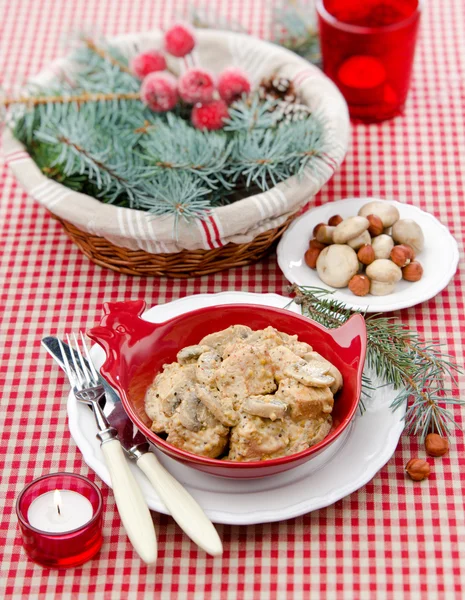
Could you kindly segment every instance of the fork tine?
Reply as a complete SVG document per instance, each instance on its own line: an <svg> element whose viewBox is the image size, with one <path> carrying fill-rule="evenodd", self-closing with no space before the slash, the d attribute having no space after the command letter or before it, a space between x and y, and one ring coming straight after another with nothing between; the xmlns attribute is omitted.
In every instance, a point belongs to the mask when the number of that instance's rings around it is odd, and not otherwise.
<svg viewBox="0 0 465 600"><path fill-rule="evenodd" d="M62 340L58 339L58 343L59 345L62 358L65 369L66 374L71 384L71 385L75 386L77 383L76 379L73 374L70 367L69 361L61 341Z"/></svg>
<svg viewBox="0 0 465 600"><path fill-rule="evenodd" d="M83 347L85 351L86 358L87 360L94 379L94 383L97 383L99 379L99 376L93 364L88 348L85 338L82 332L83 331L80 331L80 335Z"/></svg>
<svg viewBox="0 0 465 600"><path fill-rule="evenodd" d="M71 350L71 355L78 382L81 388L86 384L86 373L85 369L80 369L77 362L75 354L77 352L79 356L79 348L74 348L71 342L70 337L67 333L67 341L69 346Z"/></svg>
<svg viewBox="0 0 465 600"><path fill-rule="evenodd" d="M86 385L91 387L92 383L91 378L89 373L89 369L86 366L83 359L82 353L77 337L75 333L73 333L73 337L80 364L84 375Z"/></svg>

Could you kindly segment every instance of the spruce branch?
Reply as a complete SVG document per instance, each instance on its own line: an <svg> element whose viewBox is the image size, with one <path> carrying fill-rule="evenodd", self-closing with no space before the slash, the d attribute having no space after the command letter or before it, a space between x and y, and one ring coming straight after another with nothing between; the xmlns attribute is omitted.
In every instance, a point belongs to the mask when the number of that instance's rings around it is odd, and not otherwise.
<svg viewBox="0 0 465 600"><path fill-rule="evenodd" d="M127 73L132 74L129 68L127 63L124 59L115 57L115 49L112 50L108 47L98 45L94 40L86 36L82 36L81 40L88 49L99 57L115 66L120 70Z"/></svg>
<svg viewBox="0 0 465 600"><path fill-rule="evenodd" d="M398 390L398 394L391 404L393 411L406 405L405 426L407 433L419 434L422 441L431 430L445 436L450 436L450 425L460 429L460 425L455 421L452 413L444 405L457 405L464 406L465 402L453 396L457 386L454 376L462 371L450 355L442 353L439 344L422 340L419 335L390 318L374 315L368 317L360 311L354 311L364 315L367 331L367 365L378 377ZM329 328L338 327L348 320L353 313L345 304L335 299L328 290L316 288L291 286L290 291L296 294L295 301L302 306L303 313L317 322Z"/></svg>
<svg viewBox="0 0 465 600"><path fill-rule="evenodd" d="M104 102L119 100L140 100L140 93L136 92L100 93L94 93L82 92L82 93L67 95L62 94L51 96L21 96L14 98L8 98L0 99L0 106L7 108L13 105L17 105L21 104L25 105L29 108L33 108L39 105L60 104L69 104L74 103L78 105L83 103Z"/></svg>

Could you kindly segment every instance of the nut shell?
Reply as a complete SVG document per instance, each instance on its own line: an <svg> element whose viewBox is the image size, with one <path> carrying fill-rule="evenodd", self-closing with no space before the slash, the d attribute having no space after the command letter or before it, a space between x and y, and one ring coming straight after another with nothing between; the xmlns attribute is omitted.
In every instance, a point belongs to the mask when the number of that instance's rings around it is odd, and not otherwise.
<svg viewBox="0 0 465 600"><path fill-rule="evenodd" d="M386 201L373 201L366 204L359 210L358 215L366 217L371 214L378 216L383 223L383 227L387 228L393 225L400 217L399 212L395 206Z"/></svg>
<svg viewBox="0 0 465 600"><path fill-rule="evenodd" d="M368 294L370 290L370 282L369 278L365 275L361 274L356 274L350 279L348 286L350 290L354 295L359 296L364 296Z"/></svg>
<svg viewBox="0 0 465 600"><path fill-rule="evenodd" d="M393 262L398 266L402 268L408 265L413 259L413 253L411 248L405 245L397 245L391 250L390 257Z"/></svg>
<svg viewBox="0 0 465 600"><path fill-rule="evenodd" d="M382 221L380 217L373 214L371 214L366 217L370 224L368 230L371 236L375 237L384 233L384 226Z"/></svg>
<svg viewBox="0 0 465 600"><path fill-rule="evenodd" d="M402 270L390 260L384 259L378 259L367 266L366 273L369 279L384 283L397 283L402 277Z"/></svg>
<svg viewBox="0 0 465 600"><path fill-rule="evenodd" d="M328 221L328 225L332 226L336 226L340 224L343 220L342 216L338 215L333 215Z"/></svg>
<svg viewBox="0 0 465 600"><path fill-rule="evenodd" d="M305 261L307 265L308 266L313 269L315 270L318 257L321 252L321 250L317 248L309 248L306 252L304 256Z"/></svg>
<svg viewBox="0 0 465 600"><path fill-rule="evenodd" d="M449 445L448 440L435 433L431 433L426 436L425 442L425 450L430 456L437 457L445 455L449 449Z"/></svg>
<svg viewBox="0 0 465 600"><path fill-rule="evenodd" d="M347 286L350 280L358 271L358 260L355 251L347 245L334 244L327 247L321 251L316 264L319 277L324 283L332 287L338 288L342 288Z"/></svg>
<svg viewBox="0 0 465 600"><path fill-rule="evenodd" d="M357 255L358 259L362 265L368 265L372 263L375 259L375 254L373 248L370 244L368 244L361 247L358 251Z"/></svg>
<svg viewBox="0 0 465 600"><path fill-rule="evenodd" d="M345 244L349 241L359 236L369 228L369 222L365 217L355 216L346 219L335 228L333 235L334 244Z"/></svg>
<svg viewBox="0 0 465 600"><path fill-rule="evenodd" d="M405 469L410 478L415 481L420 481L428 477L429 477L431 471L429 463L425 460L417 458L413 458L406 465Z"/></svg>
<svg viewBox="0 0 465 600"><path fill-rule="evenodd" d="M422 278L423 274L423 268L421 264L417 261L413 261L402 269L402 275L403 279L410 282L414 282L418 281Z"/></svg>
<svg viewBox="0 0 465 600"><path fill-rule="evenodd" d="M326 245L320 242L314 238L315 239L310 240L309 247L310 248L316 248L320 250L324 249L326 246Z"/></svg>

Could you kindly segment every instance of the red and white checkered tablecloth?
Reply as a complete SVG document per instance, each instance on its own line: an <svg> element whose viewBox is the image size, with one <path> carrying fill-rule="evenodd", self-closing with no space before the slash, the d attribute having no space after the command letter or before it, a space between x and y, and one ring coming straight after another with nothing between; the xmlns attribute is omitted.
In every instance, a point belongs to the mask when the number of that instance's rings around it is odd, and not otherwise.
<svg viewBox="0 0 465 600"><path fill-rule="evenodd" d="M0 171L1 299L0 388L3 396L0 428L1 556L0 597L19 599L29 598L170 599L180 597L217 600L258 599L426 600L465 598L465 449L462 435L455 435L448 456L435 460L430 479L418 485L405 478L403 468L408 459L424 452L415 438L403 436L392 459L365 487L325 509L281 523L245 527L217 526L226 547L222 558L210 558L197 548L168 517L154 514L159 540L159 558L156 567L145 567L131 549L116 512L112 493L85 465L68 432L65 402L68 390L64 378L40 346L42 336L90 327L98 321L103 300L142 298L151 306L194 293L238 290L285 293L286 284L273 255L259 264L189 281L133 278L99 268L86 259L45 211L24 193L3 164ZM369 195L403 199L435 214L455 235L462 251L465 234L465 85L465 0L430 0L426 3L412 89L405 116L380 125L354 125L352 144L345 163L317 198L318 204L350 196ZM188 9L188 0L0 0L0 81L7 89L20 84L61 53L68 34L82 26L112 34L168 25ZM88 476L100 486L105 498L104 545L98 557L79 568L63 571L42 569L26 559L20 540L14 508L15 499L26 483L39 475L59 470L74 471ZM460 364L464 364L464 308L465 278L461 266L453 282L433 300L395 315L426 336L443 339ZM255 35L268 36L273 2L266 0L210 0L208 9L238 22Z"/></svg>

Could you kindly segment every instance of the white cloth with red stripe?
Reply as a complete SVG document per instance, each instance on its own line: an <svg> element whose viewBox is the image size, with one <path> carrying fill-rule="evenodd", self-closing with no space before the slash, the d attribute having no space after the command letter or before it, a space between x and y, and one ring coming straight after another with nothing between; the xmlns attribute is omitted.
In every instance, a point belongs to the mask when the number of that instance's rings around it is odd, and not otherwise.
<svg viewBox="0 0 465 600"><path fill-rule="evenodd" d="M3 140L6 159L18 180L30 195L54 214L90 234L105 238L117 246L152 253L174 253L184 250L209 249L217 248L231 242L240 244L250 242L259 234L280 225L309 202L331 176L344 158L349 142L349 121L346 104L335 86L321 71L298 56L280 47L243 34L221 31L199 30L197 34L198 42L193 52L184 59L168 58L168 68L177 74L194 65L200 65L217 73L228 66L237 66L246 71L256 87L264 77L274 74L291 79L298 90L302 103L308 105L325 124L326 151L316 170L307 169L301 177L294 176L267 191L214 209L206 220L179 221L176 234L172 216L156 217L142 211L105 204L92 197L73 191L50 179L46 178L8 128L4 131ZM161 32L154 31L141 34L131 34L111 40L129 57L137 52L161 47ZM43 84L62 69L67 59L57 61L33 80Z"/></svg>

